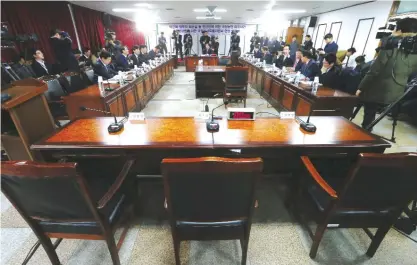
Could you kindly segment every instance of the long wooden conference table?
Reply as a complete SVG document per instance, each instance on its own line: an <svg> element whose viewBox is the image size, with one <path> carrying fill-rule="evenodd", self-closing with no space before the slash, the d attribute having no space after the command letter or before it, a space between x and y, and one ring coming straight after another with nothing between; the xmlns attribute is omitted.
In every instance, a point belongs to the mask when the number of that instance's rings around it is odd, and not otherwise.
<svg viewBox="0 0 417 265"><path fill-rule="evenodd" d="M225 119L219 120L220 126L219 132L211 133L207 131L205 121L186 117L147 118L143 121L127 121L123 130L115 134L108 134L107 127L114 120L108 117L76 119L58 131L31 146L32 150L37 153L46 161L56 161L64 157L73 157L131 156L137 158L134 168L135 174L160 174L160 164L163 158L171 157L195 157L212 156L235 157L263 157L265 173L294 172L299 166L299 157L303 155L331 157L342 154L351 157L363 152L370 152L381 153L390 146L387 142L368 132L342 117L323 117L315 116L310 119L317 127L316 133L307 133L301 130L297 121L274 118L259 118L254 121L229 121Z"/></svg>

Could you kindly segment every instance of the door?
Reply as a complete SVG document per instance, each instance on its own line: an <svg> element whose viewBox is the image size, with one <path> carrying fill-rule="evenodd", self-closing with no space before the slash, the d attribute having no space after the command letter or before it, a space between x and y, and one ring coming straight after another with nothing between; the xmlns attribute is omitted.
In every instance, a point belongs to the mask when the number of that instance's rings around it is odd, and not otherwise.
<svg viewBox="0 0 417 265"><path fill-rule="evenodd" d="M358 53L358 55L360 55L364 54L371 30L373 25L374 19L375 18L368 18L364 19L360 19L358 22L353 41L351 47L354 47Z"/></svg>
<svg viewBox="0 0 417 265"><path fill-rule="evenodd" d="M324 37L326 33L327 25L328 24L319 24L315 39L314 46L315 49L322 48L323 48L324 41Z"/></svg>

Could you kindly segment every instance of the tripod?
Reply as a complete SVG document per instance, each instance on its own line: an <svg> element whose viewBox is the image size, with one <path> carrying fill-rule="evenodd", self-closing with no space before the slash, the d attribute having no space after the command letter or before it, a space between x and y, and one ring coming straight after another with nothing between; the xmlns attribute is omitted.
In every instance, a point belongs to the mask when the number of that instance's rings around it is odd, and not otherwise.
<svg viewBox="0 0 417 265"><path fill-rule="evenodd" d="M393 115L392 116L393 120L392 127L392 134L390 139L384 138L386 137L380 137L395 143L396 142L395 133L395 129L397 125L398 115L399 114L402 101L408 96L414 88L414 86L410 86L401 97L386 107L386 109L382 112L381 113L378 118L375 119L372 123L368 125L365 129L369 131L378 123L379 123L391 110Z"/></svg>

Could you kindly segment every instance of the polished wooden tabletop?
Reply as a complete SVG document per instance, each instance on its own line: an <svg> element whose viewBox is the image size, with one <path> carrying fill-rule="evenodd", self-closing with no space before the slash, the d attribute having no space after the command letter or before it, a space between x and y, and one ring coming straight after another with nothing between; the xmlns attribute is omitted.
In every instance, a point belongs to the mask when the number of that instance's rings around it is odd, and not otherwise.
<svg viewBox="0 0 417 265"><path fill-rule="evenodd" d="M201 66L203 67L196 66L195 72L225 72L225 68L227 68L224 66Z"/></svg>
<svg viewBox="0 0 417 265"><path fill-rule="evenodd" d="M259 118L254 121L228 121L224 119L220 120L220 131L213 133L207 132L205 122L189 117L176 117L148 118L144 121L126 121L123 131L115 134L108 134L107 127L114 119L105 117L101 118L81 119L72 122L46 139L32 145L32 149L87 148L224 148L276 147L307 146L372 146L391 147L388 143L369 133L342 117L317 117L311 117L311 122L317 126L317 131L313 134L302 131L299 127L299 123L294 120L283 120L276 118Z"/></svg>

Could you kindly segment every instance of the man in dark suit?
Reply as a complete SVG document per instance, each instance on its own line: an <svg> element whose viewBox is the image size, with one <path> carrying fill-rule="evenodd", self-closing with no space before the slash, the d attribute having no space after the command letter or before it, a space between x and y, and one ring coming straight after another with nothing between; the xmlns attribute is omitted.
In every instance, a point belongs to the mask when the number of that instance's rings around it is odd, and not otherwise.
<svg viewBox="0 0 417 265"><path fill-rule="evenodd" d="M261 48L265 46L268 46L269 40L269 39L266 34L261 38L260 42L260 46Z"/></svg>
<svg viewBox="0 0 417 265"><path fill-rule="evenodd" d="M283 49L283 54L279 56L277 60L275 62L275 66L281 69L283 68L281 67L292 67L293 63L293 61L290 57L289 52L289 46L285 46Z"/></svg>
<svg viewBox="0 0 417 265"><path fill-rule="evenodd" d="M126 47L125 45L122 49L120 54L116 55L116 67L118 71L129 71L130 67L128 58L129 52L127 45Z"/></svg>
<svg viewBox="0 0 417 265"><path fill-rule="evenodd" d="M311 40L311 36L309 35L307 35L306 34L304 43L303 48L305 50L309 50L313 48L313 42Z"/></svg>
<svg viewBox="0 0 417 265"><path fill-rule="evenodd" d="M303 51L302 56L303 65L301 69L301 74L303 74L307 79L311 81L314 80L314 77L319 76L320 76L320 69L319 67L313 59L313 56L311 52L307 51Z"/></svg>
<svg viewBox="0 0 417 265"><path fill-rule="evenodd" d="M290 55L294 62L295 59L295 56L296 52L299 48L299 46L297 42L297 35L295 35L292 37L292 41L290 45Z"/></svg>
<svg viewBox="0 0 417 265"><path fill-rule="evenodd" d="M338 50L338 45L333 40L333 35L330 33L329 33L325 35L324 39L326 43L325 48L324 46L324 51L319 54L327 54L332 53L336 54Z"/></svg>
<svg viewBox="0 0 417 265"><path fill-rule="evenodd" d="M41 77L46 75L50 75L54 74L52 68L52 66L44 61L44 57L43 53L39 50L34 50L33 55L34 59L32 63L32 69L36 76L37 77Z"/></svg>
<svg viewBox="0 0 417 265"><path fill-rule="evenodd" d="M142 66L143 63L147 64L149 63L149 59L147 50L147 46L146 45L142 45L140 46L139 63L138 61L139 66Z"/></svg>
<svg viewBox="0 0 417 265"><path fill-rule="evenodd" d="M212 50L210 44L207 43L205 46L205 48L203 50L203 54L208 55L210 55L214 53L214 52L213 48Z"/></svg>
<svg viewBox="0 0 417 265"><path fill-rule="evenodd" d="M174 34L172 38L173 39L174 39L176 55L178 56L178 53L180 53L181 60L183 58L183 54L182 47L183 46L182 41L182 35L178 33L180 32L177 29L175 32L174 30Z"/></svg>
<svg viewBox="0 0 417 265"><path fill-rule="evenodd" d="M279 40L279 42L282 48L286 45L285 40L284 42L283 37L280 37Z"/></svg>
<svg viewBox="0 0 417 265"><path fill-rule="evenodd" d="M341 86L341 71L342 69L340 65L337 65L337 58L335 54L333 53L329 53L331 54L326 54L323 61L323 66L321 70L320 81L320 83L327 87L329 87L333 89L339 89Z"/></svg>
<svg viewBox="0 0 417 265"><path fill-rule="evenodd" d="M133 45L132 51L132 55L130 57L131 62L132 60L133 65L137 65L135 66L139 67L141 66L141 63L139 63L140 59L139 57L140 55L140 47L136 45L134 47Z"/></svg>
<svg viewBox="0 0 417 265"><path fill-rule="evenodd" d="M296 53L295 59L292 66L295 72L301 71L302 65L303 67L302 56L302 51L300 50L299 49Z"/></svg>
<svg viewBox="0 0 417 265"><path fill-rule="evenodd" d="M100 54L96 64L93 66L94 72L94 82L97 83L98 77L98 76L102 76L104 80L105 80L109 79L118 74L110 67L111 60L112 61L110 53L106 51L102 51Z"/></svg>
<svg viewBox="0 0 417 265"><path fill-rule="evenodd" d="M148 57L150 60L154 60L155 58L156 57L157 57L160 51L160 47L158 45L153 48L155 49L153 49L148 53Z"/></svg>
<svg viewBox="0 0 417 265"><path fill-rule="evenodd" d="M56 60L60 63L61 69L59 70L63 71L70 71L79 72L79 66L78 62L73 53L72 48L72 41L67 33L62 31L58 29L53 29L50 36L51 44L55 54Z"/></svg>
<svg viewBox="0 0 417 265"><path fill-rule="evenodd" d="M202 53L205 48L207 43L208 45L210 42L210 36L209 38L208 33L207 31L203 31L203 36L200 37L200 42Z"/></svg>
<svg viewBox="0 0 417 265"><path fill-rule="evenodd" d="M250 53L252 53L256 45L260 45L261 38L260 40L260 38L257 34L257 32L255 32L250 41L251 42L250 47Z"/></svg>
<svg viewBox="0 0 417 265"><path fill-rule="evenodd" d="M259 58L260 60L263 56L262 52L260 50L258 45L256 45L254 49L254 58Z"/></svg>
<svg viewBox="0 0 417 265"><path fill-rule="evenodd" d="M81 63L82 62L84 66L91 66L92 64L91 53L91 49L87 47L86 46L83 50L83 54L79 57L78 61Z"/></svg>
<svg viewBox="0 0 417 265"><path fill-rule="evenodd" d="M187 32L184 36L184 42L185 54L186 56L191 54L192 47L193 43L193 39L191 33L190 35L190 30L187 30Z"/></svg>
<svg viewBox="0 0 417 265"><path fill-rule="evenodd" d="M237 31L236 30L232 30L231 35L230 41L230 45L229 54L234 50L235 50L239 49L240 41L240 37L241 36L237 35Z"/></svg>
<svg viewBox="0 0 417 265"><path fill-rule="evenodd" d="M162 53L165 54L167 53L166 38L164 36L164 32L161 32L161 34L159 38L158 39L158 44L161 48Z"/></svg>

